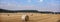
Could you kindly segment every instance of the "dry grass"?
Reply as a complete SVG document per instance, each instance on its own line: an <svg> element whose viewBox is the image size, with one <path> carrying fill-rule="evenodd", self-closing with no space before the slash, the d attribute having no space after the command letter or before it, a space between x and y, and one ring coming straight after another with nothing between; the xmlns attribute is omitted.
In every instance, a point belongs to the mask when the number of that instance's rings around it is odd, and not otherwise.
<svg viewBox="0 0 60 22"><path fill-rule="evenodd" d="M28 15L29 15L29 19L31 19L27 22L59 22L60 18L60 14L54 14L56 15L52 14L46 14L34 13L0 13L0 22L22 22L21 17L21 16L25 14ZM33 15L33 16L30 15L34 14Z"/></svg>

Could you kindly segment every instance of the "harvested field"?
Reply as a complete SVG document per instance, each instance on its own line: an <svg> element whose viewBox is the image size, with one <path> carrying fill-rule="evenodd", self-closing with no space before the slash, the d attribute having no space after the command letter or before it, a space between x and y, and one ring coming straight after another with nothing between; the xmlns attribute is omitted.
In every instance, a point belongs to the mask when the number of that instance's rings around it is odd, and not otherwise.
<svg viewBox="0 0 60 22"><path fill-rule="evenodd" d="M22 22L21 17L21 16L27 14L25 15L29 15L29 21L27 22L60 22L60 14L47 14L35 13L0 13L0 22Z"/></svg>

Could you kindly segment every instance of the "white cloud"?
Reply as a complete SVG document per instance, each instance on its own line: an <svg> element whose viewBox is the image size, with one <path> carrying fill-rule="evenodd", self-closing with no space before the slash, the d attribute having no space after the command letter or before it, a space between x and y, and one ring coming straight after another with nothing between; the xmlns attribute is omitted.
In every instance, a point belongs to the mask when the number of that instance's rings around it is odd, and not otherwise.
<svg viewBox="0 0 60 22"><path fill-rule="evenodd" d="M40 2L43 2L43 0L40 0Z"/></svg>

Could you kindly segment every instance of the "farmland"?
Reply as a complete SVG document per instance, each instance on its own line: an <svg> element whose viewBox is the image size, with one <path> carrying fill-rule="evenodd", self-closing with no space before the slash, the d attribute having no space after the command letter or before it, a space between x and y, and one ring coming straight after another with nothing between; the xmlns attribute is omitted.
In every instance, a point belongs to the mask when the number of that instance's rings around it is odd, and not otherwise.
<svg viewBox="0 0 60 22"><path fill-rule="evenodd" d="M29 21L27 22L60 22L60 14L49 14L37 13L0 13L0 22L22 22L21 16L24 15L28 15L29 17Z"/></svg>

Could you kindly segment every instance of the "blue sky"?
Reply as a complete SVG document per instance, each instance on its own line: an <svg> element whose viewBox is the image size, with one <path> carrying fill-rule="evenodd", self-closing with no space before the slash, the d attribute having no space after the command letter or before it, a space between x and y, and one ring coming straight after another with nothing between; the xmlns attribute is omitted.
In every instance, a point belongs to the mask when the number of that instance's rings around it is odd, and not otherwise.
<svg viewBox="0 0 60 22"><path fill-rule="evenodd" d="M45 11L51 11L56 12L60 12L60 0L0 0L0 8L2 9L11 10L15 11L16 10L32 10Z"/></svg>

